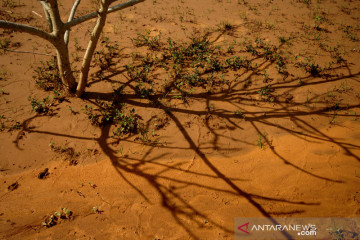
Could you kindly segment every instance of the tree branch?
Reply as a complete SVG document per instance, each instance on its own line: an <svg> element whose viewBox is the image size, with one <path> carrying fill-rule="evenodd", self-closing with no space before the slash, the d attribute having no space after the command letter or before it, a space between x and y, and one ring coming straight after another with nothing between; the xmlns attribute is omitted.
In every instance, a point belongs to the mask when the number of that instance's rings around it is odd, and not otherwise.
<svg viewBox="0 0 360 240"><path fill-rule="evenodd" d="M68 20L68 22L71 22L74 18L76 10L81 1L82 0L76 0L73 6L70 14ZM67 29L65 33L64 40L66 45L68 45L70 32L70 29Z"/></svg>
<svg viewBox="0 0 360 240"><path fill-rule="evenodd" d="M102 0L98 14L98 18L95 26L91 35L91 38L88 45L86 52L84 56L82 65L81 70L80 78L76 91L76 96L80 97L84 91L86 87L90 65L95 49L101 33L106 21L106 19L108 12L108 8L111 2L111 0Z"/></svg>
<svg viewBox="0 0 360 240"><path fill-rule="evenodd" d="M62 21L61 20L60 14L59 12L57 0L47 0L49 8L49 12L52 23L53 29L53 34L56 35L60 32L64 31L63 27L64 25Z"/></svg>
<svg viewBox="0 0 360 240"><path fill-rule="evenodd" d="M49 41L49 42L53 43L53 37L51 34L44 31L38 28L22 24L16 23L11 22L7 21L0 20L0 28L6 29L10 29L16 31L28 33L42 38Z"/></svg>
<svg viewBox="0 0 360 240"><path fill-rule="evenodd" d="M81 23L89 20L98 16L98 12L94 12L78 18L66 23L65 24L64 26L66 30ZM127 8L139 3L146 1L144 0L130 0L130 1L120 4L114 6L109 8L108 11L108 13L110 13Z"/></svg>
<svg viewBox="0 0 360 240"><path fill-rule="evenodd" d="M41 5L42 4L46 18L48 23L50 33L51 32L53 31L53 26L51 18L49 13L50 9L48 5L43 1L40 1Z"/></svg>

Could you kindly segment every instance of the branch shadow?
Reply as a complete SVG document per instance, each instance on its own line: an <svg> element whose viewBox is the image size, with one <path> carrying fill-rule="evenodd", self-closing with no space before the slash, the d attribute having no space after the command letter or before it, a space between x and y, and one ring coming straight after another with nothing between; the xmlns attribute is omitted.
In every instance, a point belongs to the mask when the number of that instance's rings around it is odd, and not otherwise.
<svg viewBox="0 0 360 240"><path fill-rule="evenodd" d="M269 218L274 224L278 225L273 216L289 216L306 212L303 210L297 210L276 212L267 210L261 202L278 203L306 206L320 205L320 202L296 201L253 193L246 190L242 184L252 179L245 179L228 177L217 165L212 162L205 151L210 148L231 151L230 147L225 149L219 142L219 138L228 138L236 142L251 145L256 145L248 141L229 137L219 133L211 123L211 118L215 117L230 125L226 130L233 131L244 128L239 124L239 119L244 119L259 136L263 134L259 126L277 127L291 135L309 142L314 141L331 142L345 151L347 155L360 162L360 157L353 152L359 150L360 146L332 137L321 131L301 117L308 116L326 116L330 108L325 106L316 109L298 110L297 107L304 106L305 102L293 101L289 102L277 100L274 105L262 100L255 100L261 87L242 87L243 81L238 82L221 91L212 94L204 93L194 93L188 96L193 100L205 102L205 110L195 110L187 107L167 106L158 99L164 99L164 95L160 93L152 94L150 99L141 99L138 95L132 81L124 75L125 83L110 79L124 71L119 71L106 78L110 81L117 82L132 90L132 93L122 93L122 100L127 104L133 107L140 107L146 109L159 109L170 118L175 125L181 136L186 142L189 147L177 147L162 145L144 144L148 150L139 158L118 155L109 142L112 138L112 130L110 125L102 126L100 136L96 138L89 138L33 129L29 129L29 123L37 118L35 117L25 120L15 142L17 146L19 138L23 132L29 131L37 133L92 141L96 141L102 150L110 160L112 165L121 178L137 192L139 196L149 203L154 202L137 184L129 179L127 175L137 176L149 184L160 197L162 206L170 213L174 221L186 231L192 239L200 239L195 229L203 227L202 219L206 219L215 227L230 234L234 232L223 224L197 208L177 192L191 187L207 191L213 191L220 194L228 194L245 200L264 217ZM168 153L163 153L154 157L150 155L158 148L169 151L174 150L191 150L198 159L210 170L211 174L184 168L185 162L179 161L172 165L164 164L157 161L166 157ZM318 85L331 82L336 82L346 79L355 79L359 77L360 73L352 74L348 67L349 74L344 76L331 75L321 76L316 78L310 75L302 78L296 78L273 84L274 91L284 91L284 93L289 94L299 87L295 82L300 80L304 83L300 87ZM213 139L209 142L211 146L203 146L192 138L190 130L187 129L177 114L186 114L189 118L197 116L204 117L204 128L212 134ZM274 156L284 164L312 178L336 184L343 184L343 181L319 175L294 164L273 147L269 138L263 137ZM205 179L210 178L226 185L227 189L176 178L177 174L185 174ZM95 100L109 101L113 97L112 93L87 92L84 96L84 100L100 107ZM223 109L214 109L211 105L211 101L218 101L224 104L229 104L241 110L243 116L236 116L233 112ZM272 120L281 118L288 118L296 125L297 131L285 125L276 125ZM336 110L360 108L360 103L346 106L340 106ZM119 139L118 141L131 141L131 137L127 136ZM293 239L287 232L283 232L284 238ZM247 79L260 70L253 69ZM271 65L264 63L257 66L266 68ZM155 173L150 171L155 165L159 170ZM249 110L255 106L262 109L258 110ZM149 127L150 120L144 125Z"/></svg>
<svg viewBox="0 0 360 240"><path fill-rule="evenodd" d="M303 210L298 210L287 212L269 212L257 201L262 200L305 205L318 205L321 203L315 202L306 202L302 201L296 202L289 201L285 199L279 199L250 193L242 189L235 179L229 178L212 163L203 151L204 149L195 143L181 121L176 115L176 113L183 113L192 116L206 116L210 114L224 120L233 125L234 129L242 129L234 120L238 118L231 112L210 110L210 100L216 100L230 103L236 100L246 107L253 100L245 97L257 93L259 88L246 89L247 92L233 88L229 88L221 93L212 95L206 94L192 94L190 98L205 100L208 109L203 111L164 106L158 99L164 96L160 94L154 94L147 104L142 101L138 101L139 97L135 94L124 94L123 97L125 102L130 105L145 108L158 108L163 110L175 124L188 144L190 148L214 174L216 178L224 182L232 189L231 193L237 196L244 198L265 217L270 218L273 223L278 224L272 217L281 215L284 216L306 212ZM360 158L351 149L360 149L359 145L351 144L334 138L324 133L305 121L300 117L313 115L326 116L329 109L325 107L311 111L293 111L293 107L304 105L304 102L286 102L276 101L280 107L279 109L268 107L265 115L259 115L263 112L257 112L243 111L246 116L246 121L249 122L258 134L262 134L257 124L263 124L272 127L276 125L269 120L274 119L288 117L293 121L300 130L294 130L284 126L276 126L279 128L299 138L307 137L306 141L317 141L332 142L341 148L350 156L360 162ZM192 238L198 239L194 231L181 221L183 215L193 220L200 227L200 223L193 218L199 216L208 219L210 217L201 213L183 199L170 188L163 185L158 179L162 177L156 174L148 174L134 167L129 168L125 162L124 164L124 159L139 161L143 164L152 164L150 160L146 160L146 155L140 160L117 157L111 150L105 142L109 135L109 128L104 128L103 131L101 144L102 148L111 160L113 165L122 177L122 171L140 176L147 180L160 195L162 199L163 206L170 211L175 221L187 231ZM275 148L271 148L271 152L286 165L290 166L297 170L310 176L321 180L341 184L345 182L329 178L325 176L321 176L304 169L292 163L279 153ZM332 77L326 76L325 80L319 79L315 81L312 76L307 76L303 80L311 79L313 82L304 82L305 86L320 84L327 82L334 82L346 79L358 78L359 73L351 74L340 77ZM286 89L290 92L298 86L290 85L295 80L273 85L276 90ZM217 145L217 138L222 136L214 131L207 120L205 126L215 136L212 144L214 148L222 148ZM108 94L97 93L89 93L87 100L89 100L95 96L101 99L108 99ZM234 232L230 229L227 229L210 219L210 222L216 226L228 232ZM360 108L359 103L342 108L347 110L351 109ZM162 165L168 169L163 171L173 171L177 169ZM144 199L149 200L138 188L137 190ZM284 237L291 240L291 237L288 233L284 232ZM176 205L174 198L183 205ZM209 189L205 186L196 185L198 187ZM219 192L228 192L220 189L215 190ZM133 86L127 82L126 84L135 90ZM265 141L270 145L269 139L265 138ZM134 183L128 183L135 188ZM167 179L176 182L176 179ZM187 184L195 186L192 182ZM199 173L192 172L194 175Z"/></svg>

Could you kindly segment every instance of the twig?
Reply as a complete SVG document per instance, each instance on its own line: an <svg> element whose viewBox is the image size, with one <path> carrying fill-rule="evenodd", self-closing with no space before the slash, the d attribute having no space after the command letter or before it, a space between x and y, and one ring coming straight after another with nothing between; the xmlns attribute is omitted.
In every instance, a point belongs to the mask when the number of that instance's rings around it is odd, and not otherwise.
<svg viewBox="0 0 360 240"><path fill-rule="evenodd" d="M42 55L56 57L56 55L49 54L36 52L28 51L11 50L9 49L3 48L4 51L6 51L20 53L29 53L33 54Z"/></svg>
<svg viewBox="0 0 360 240"><path fill-rule="evenodd" d="M75 13L77 8L80 3L81 0L76 0L71 10L71 12L68 19L68 22L70 22L74 19ZM66 45L67 45L69 41L70 29L68 29L65 33L64 40Z"/></svg>
<svg viewBox="0 0 360 240"><path fill-rule="evenodd" d="M103 198L98 192L97 195L103 202L104 202L111 206L112 206L114 205L105 200Z"/></svg>
<svg viewBox="0 0 360 240"><path fill-rule="evenodd" d="M64 24L64 26L66 30L81 23L96 17L98 16L98 12L94 12L92 13L91 13L75 19L71 21ZM139 3L146 1L144 0L130 0L130 1L120 4L114 6L109 8L108 11L108 13L110 13L127 8Z"/></svg>
<svg viewBox="0 0 360 240"><path fill-rule="evenodd" d="M48 23L50 33L51 32L53 31L53 27L50 15L49 13L50 9L47 4L43 1L39 2L42 4L45 15Z"/></svg>
<svg viewBox="0 0 360 240"><path fill-rule="evenodd" d="M194 165L194 161L196 156L194 154L194 156L191 161L189 165L187 167L185 171L186 172L188 172L193 165Z"/></svg>
<svg viewBox="0 0 360 240"><path fill-rule="evenodd" d="M31 12L38 16L42 18L42 15L34 11Z"/></svg>

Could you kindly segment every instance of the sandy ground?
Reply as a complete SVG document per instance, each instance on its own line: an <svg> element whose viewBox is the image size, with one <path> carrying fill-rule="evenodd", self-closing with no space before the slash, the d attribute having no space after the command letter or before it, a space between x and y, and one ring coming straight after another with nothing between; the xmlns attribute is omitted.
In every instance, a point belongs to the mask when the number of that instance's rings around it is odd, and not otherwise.
<svg viewBox="0 0 360 240"><path fill-rule="evenodd" d="M28 97L35 96L41 99L54 94L38 88L33 77L36 68L53 57L34 54L5 51L0 54L0 113L1 117L0 148L0 239L233 239L234 217L360 217L360 41L360 4L356 1L306 1L166 0L148 0L138 5L110 15L103 34L118 45L119 53L114 64L102 72L105 77L103 81L99 81L100 66L92 66L89 88L82 99L67 97L65 101L52 105L52 115L37 114L32 111ZM226 56L247 55L256 67L251 71L239 71L222 76L230 82L227 86L216 86L211 93L197 87L188 97L186 102L174 97L162 102L163 108L154 105L151 100L142 98L135 94L125 68L132 60L132 56L148 52L147 47L135 47L131 40L147 30L152 36L160 36L161 43L165 45L168 37L180 42L187 42L194 32L208 33L209 42L223 49L234 46ZM135 108L148 130L147 134L125 135L119 138L113 137L114 126L92 126L84 110L86 105L96 106L98 100L108 100L114 86L126 86L123 94L127 109ZM1 19L31 24L45 29L44 19L41 6L37 1L14 1L13 5L3 0L0 11ZM244 50L242 42L255 43L256 37L279 47L288 60L290 74L286 77L278 73L273 63L252 55ZM9 50L56 54L51 44L30 35L0 30L0 41L10 40ZM83 54L94 21L90 21L72 30L70 47L75 66L79 69L80 63L74 59ZM297 61L309 57L325 69L323 74L312 74L297 67ZM55 212L61 212L64 207L71 212L51 227L41 226ZM81 3L77 16L95 10L95 1ZM62 1L60 10L66 19L73 1ZM167 77L167 73L159 72L152 80L157 84ZM271 84L272 89L269 99L258 92ZM343 60L329 65L334 58ZM99 44L98 49L103 49L105 44ZM232 29L224 28L226 22Z"/></svg>

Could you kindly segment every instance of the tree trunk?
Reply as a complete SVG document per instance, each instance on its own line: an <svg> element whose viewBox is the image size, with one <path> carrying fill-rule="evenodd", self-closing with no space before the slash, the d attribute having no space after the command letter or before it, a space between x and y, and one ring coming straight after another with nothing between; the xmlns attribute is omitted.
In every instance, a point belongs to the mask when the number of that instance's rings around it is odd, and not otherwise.
<svg viewBox="0 0 360 240"><path fill-rule="evenodd" d="M65 24L61 20L57 0L41 0L49 27L50 32L44 31L38 28L18 23L16 23L0 20L0 28L9 29L16 31L25 32L42 38L50 42L56 48L58 65L60 73L61 80L68 93L76 93L76 96L80 97L83 93L87 84L89 70L91 61L98 41L106 20L107 14L127 8L146 0L130 0L124 3L109 8L109 5L118 0L101 0L99 11L88 14L74 19L75 12L80 0L76 0L70 15L69 19ZM75 79L71 68L67 43L69 35L70 28L96 17L98 17L89 42L83 61L81 71L80 79L78 85Z"/></svg>
<svg viewBox="0 0 360 240"><path fill-rule="evenodd" d="M88 45L86 52L84 56L82 65L81 70L80 78L76 91L76 95L77 97L81 97L86 87L87 83L89 70L92 58L97 45L98 41L106 20L108 8L111 2L110 0L101 0L101 5L98 14L98 18L95 26L91 35L91 38Z"/></svg>
<svg viewBox="0 0 360 240"><path fill-rule="evenodd" d="M43 2L43 7L48 11L52 28L52 33L51 33L54 37L55 41L53 43L56 49L57 55L57 60L61 79L63 84L65 88L68 93L74 93L77 85L71 68L69 56L68 47L65 41L64 35L65 35L64 23L61 20L60 14L59 12L57 0L48 0L47 3Z"/></svg>
<svg viewBox="0 0 360 240"><path fill-rule="evenodd" d="M72 71L70 62L69 57L68 49L64 41L64 38L60 38L58 42L55 45L55 46L57 53L57 60L60 74L62 82L69 94L70 93L74 93L76 89L77 84Z"/></svg>

